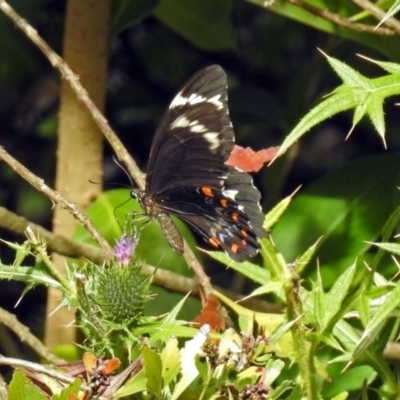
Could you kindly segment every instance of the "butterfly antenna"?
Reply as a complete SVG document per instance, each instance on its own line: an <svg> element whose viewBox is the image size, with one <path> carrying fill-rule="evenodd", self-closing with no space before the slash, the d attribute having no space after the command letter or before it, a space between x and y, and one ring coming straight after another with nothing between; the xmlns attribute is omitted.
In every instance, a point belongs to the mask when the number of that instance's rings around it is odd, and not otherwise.
<svg viewBox="0 0 400 400"><path fill-rule="evenodd" d="M116 164L124 171L129 180L131 185L130 187L133 188L134 186L134 185L133 181L126 168L119 162L115 156L113 156L113 159Z"/></svg>

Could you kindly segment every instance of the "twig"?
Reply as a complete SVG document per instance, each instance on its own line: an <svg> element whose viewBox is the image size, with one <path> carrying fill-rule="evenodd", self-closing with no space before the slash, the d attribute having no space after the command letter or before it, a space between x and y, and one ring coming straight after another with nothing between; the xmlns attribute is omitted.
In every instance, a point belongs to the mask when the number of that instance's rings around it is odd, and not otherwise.
<svg viewBox="0 0 400 400"><path fill-rule="evenodd" d="M37 236L45 241L48 249L53 252L69 257L77 258L82 256L90 260L99 265L101 265L104 260L110 258L105 251L98 247L78 242L68 239L61 235L55 234L36 224L0 206L0 228L3 228L11 232L24 236L27 228L29 226Z"/></svg>
<svg viewBox="0 0 400 400"><path fill-rule="evenodd" d="M69 81L71 87L79 98L89 110L94 120L105 136L113 148L118 158L126 167L128 171L135 181L140 189L144 190L145 184L144 175L137 166L134 161L97 107L91 100L87 92L80 83L79 78L70 68L62 58L54 52L38 34L36 30L24 19L16 13L14 9L4 0L0 0L0 8L26 35L43 53L49 60L52 65L60 70L62 76ZM209 278L205 273L201 265L196 258L193 252L185 241L184 252L184 256L189 266L194 272L198 278L200 284L203 288L206 295L212 293L212 288ZM96 240L99 240L96 235Z"/></svg>
<svg viewBox="0 0 400 400"><path fill-rule="evenodd" d="M20 368L35 372L40 374L44 374L57 380L64 383L70 384L76 379L73 377L56 371L51 367L19 359L5 357L0 355L0 365L6 365L10 366L14 368Z"/></svg>
<svg viewBox="0 0 400 400"><path fill-rule="evenodd" d="M67 210L78 220L84 225L110 257L113 253L113 250L93 225L87 216L80 212L77 208L75 204L68 201L59 193L55 191L45 184L43 180L38 177L21 164L9 154L8 154L4 148L0 147L0 160L2 159L23 178L39 191L45 194L51 200Z"/></svg>
<svg viewBox="0 0 400 400"><path fill-rule="evenodd" d="M32 334L28 327L23 324L19 322L15 315L10 313L4 309L0 308L0 319L1 323L8 327L12 331L16 334L21 341L26 343L42 358L50 362L55 364L65 362L64 360L52 354L42 342Z"/></svg>
<svg viewBox="0 0 400 400"><path fill-rule="evenodd" d="M374 4L367 0L352 0L353 2L363 9L367 11L376 18L380 21L385 17L386 13L381 9ZM400 21L392 17L384 21L383 24L391 28L395 31L397 35L400 35ZM380 27L375 29L375 33L378 29L382 29Z"/></svg>
<svg viewBox="0 0 400 400"><path fill-rule="evenodd" d="M353 22L346 18L344 18L337 14L333 13L326 9L315 7L301 0L286 0L287 2L300 7L306 10L315 15L332 22L336 24L356 31L373 33L386 36L392 36L398 34L398 31L392 26L390 27L394 29L383 28L381 27L377 28L374 26L367 24ZM353 0L355 3L361 0Z"/></svg>

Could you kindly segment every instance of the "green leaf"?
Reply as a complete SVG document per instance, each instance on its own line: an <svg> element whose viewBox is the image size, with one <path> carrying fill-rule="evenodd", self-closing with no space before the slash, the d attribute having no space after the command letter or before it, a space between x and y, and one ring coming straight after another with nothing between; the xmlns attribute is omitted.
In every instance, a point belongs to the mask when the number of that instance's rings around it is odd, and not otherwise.
<svg viewBox="0 0 400 400"><path fill-rule="evenodd" d="M270 280L271 276L268 270L252 263L250 261L238 262L233 261L226 253L214 251L207 251L207 253L214 259L224 264L236 271L252 280L257 283L262 284L266 284Z"/></svg>
<svg viewBox="0 0 400 400"><path fill-rule="evenodd" d="M381 67L384 70L392 74L400 74L400 64L392 62L384 62L369 58L362 55L358 55L362 58Z"/></svg>
<svg viewBox="0 0 400 400"><path fill-rule="evenodd" d="M326 58L333 69L338 75L346 86L353 87L358 87L367 90L372 89L368 79L363 76L355 70L346 64L339 60L329 56L323 53Z"/></svg>
<svg viewBox="0 0 400 400"><path fill-rule="evenodd" d="M114 394L114 397L119 398L125 397L128 396L145 391L147 387L146 384L146 379L145 372L143 369L140 371Z"/></svg>
<svg viewBox="0 0 400 400"><path fill-rule="evenodd" d="M311 246L296 260L295 267L296 273L300 275L302 272L310 262L316 251L318 247L319 241L318 239L317 242Z"/></svg>
<svg viewBox="0 0 400 400"><path fill-rule="evenodd" d="M159 341L167 342L170 338L172 336L188 338L189 337L193 337L199 330L182 324L188 324L184 321L181 322L181 326L177 321L175 324L171 323L170 324L159 322L135 328L132 332L134 336L138 337L142 335L150 334L150 343L155 343Z"/></svg>
<svg viewBox="0 0 400 400"><path fill-rule="evenodd" d="M327 310L327 303L325 298L325 294L323 288L322 280L319 267L317 270L317 279L313 286L309 296L312 296L314 301L313 300L314 305L313 312L315 316L315 320L318 325L319 330L322 330L324 323L325 318L325 314Z"/></svg>
<svg viewBox="0 0 400 400"><path fill-rule="evenodd" d="M353 281L356 270L356 265L355 263L345 270L338 278L334 283L332 287L325 297L326 307L324 315L323 324L321 328L323 330L330 324L332 319L342 308L343 302L348 294Z"/></svg>
<svg viewBox="0 0 400 400"><path fill-rule="evenodd" d="M264 238L260 241L261 245L261 250L260 252L265 262L268 267L272 272L274 277L277 277L281 282L285 282L286 280L291 279L291 274L287 266L285 261L280 253L278 253L276 249L268 238ZM262 281L258 283L263 284Z"/></svg>
<svg viewBox="0 0 400 400"><path fill-rule="evenodd" d="M383 105L384 97L377 95L376 96L370 95L367 104L367 112L376 130L383 140L385 136L385 123L384 118Z"/></svg>
<svg viewBox="0 0 400 400"><path fill-rule="evenodd" d="M383 304L379 308L369 323L366 327L362 335L361 339L358 343L353 355L354 359L358 358L375 340L385 325L392 312L399 306L400 302L400 280L396 285L394 289L388 294Z"/></svg>
<svg viewBox="0 0 400 400"><path fill-rule="evenodd" d="M78 394L81 389L82 382L80 378L76 378L71 385L70 385L61 391L59 395L54 395L51 400L70 400L74 394L78 395Z"/></svg>
<svg viewBox="0 0 400 400"><path fill-rule="evenodd" d="M386 97L400 94L400 74L383 76L379 78L371 79L364 77L353 69L342 62L329 56L325 55L329 63L345 84L338 87L328 98L324 100L306 114L293 130L289 134L285 139L279 150L277 157L285 153L289 147L314 126L340 112L354 108L355 110L353 121L353 127L367 113L379 135L384 139L385 132L385 128L383 108L383 102Z"/></svg>
<svg viewBox="0 0 400 400"><path fill-rule="evenodd" d="M45 400L49 398L43 394L21 371L15 371L9 387L9 395L8 400Z"/></svg>
<svg viewBox="0 0 400 400"><path fill-rule="evenodd" d="M175 338L170 338L166 345L161 354L162 368L163 387L167 386L170 382L176 378L180 370L180 354L178 346L178 340Z"/></svg>
<svg viewBox="0 0 400 400"><path fill-rule="evenodd" d="M260 296L266 294L275 294L280 297L283 297L283 283L281 282L274 281L270 281L266 284L258 287L254 290L252 291L250 295L246 296L246 299L251 297Z"/></svg>
<svg viewBox="0 0 400 400"><path fill-rule="evenodd" d="M349 353L353 351L356 345L360 338L359 332L347 322L342 319L338 321L333 328L333 333L340 342L344 349Z"/></svg>
<svg viewBox="0 0 400 400"><path fill-rule="evenodd" d="M33 286L42 284L48 287L52 287L57 289L61 289L62 287L59 282L55 279L48 273L46 269L42 269L38 267L24 267L26 266L17 267L5 265L0 263L0 279L8 280L12 278L13 280L25 283Z"/></svg>
<svg viewBox="0 0 400 400"><path fill-rule="evenodd" d="M268 374L267 378L264 383L267 387L271 386L274 381L279 377L285 365L283 361L278 359L274 360L270 359L265 367L268 372Z"/></svg>
<svg viewBox="0 0 400 400"><path fill-rule="evenodd" d="M211 51L231 50L236 47L235 40L234 31L231 20L232 4L231 0L199 0L195 1L179 0L160 0L160 1L154 12L155 16L171 29L176 32L195 45L204 50Z"/></svg>
<svg viewBox="0 0 400 400"><path fill-rule="evenodd" d="M263 226L264 229L268 231L279 219L281 216L285 211L289 205L292 199L292 196L288 196L282 200L271 210L266 214L265 219Z"/></svg>
<svg viewBox="0 0 400 400"><path fill-rule="evenodd" d="M398 243L372 243L373 245L382 249L386 251L396 255L400 255L400 244Z"/></svg>
<svg viewBox="0 0 400 400"><path fill-rule="evenodd" d="M162 387L162 363L160 355L154 350L146 346L144 346L142 350L143 363L146 379L146 386L149 392L151 392L156 398L160 398Z"/></svg>
<svg viewBox="0 0 400 400"><path fill-rule="evenodd" d="M137 23L150 14L158 3L159 0L113 0L111 3L111 31L114 36L121 31L136 23Z"/></svg>

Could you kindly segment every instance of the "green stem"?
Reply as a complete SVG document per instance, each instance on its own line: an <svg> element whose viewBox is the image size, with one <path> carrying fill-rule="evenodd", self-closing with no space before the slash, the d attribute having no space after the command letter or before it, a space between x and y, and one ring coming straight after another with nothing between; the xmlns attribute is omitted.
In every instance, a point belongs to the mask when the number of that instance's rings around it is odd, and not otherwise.
<svg viewBox="0 0 400 400"><path fill-rule="evenodd" d="M309 400L315 400L320 398L318 394L315 377L316 377L316 372L313 358L314 350L312 344L307 338L307 327L303 324L302 317L304 313L302 303L299 294L300 286L298 277L293 276L290 282L286 286L287 310L288 320L296 320L296 322L292 328L292 333L294 358L298 365L301 379L301 384L306 394L306 398Z"/></svg>
<svg viewBox="0 0 400 400"><path fill-rule="evenodd" d="M65 276L61 274L52 262L46 250L45 244L40 241L29 227L25 230L31 245L37 255L40 257L51 273L60 283L64 289L70 293L71 295L76 296L76 292L75 288Z"/></svg>

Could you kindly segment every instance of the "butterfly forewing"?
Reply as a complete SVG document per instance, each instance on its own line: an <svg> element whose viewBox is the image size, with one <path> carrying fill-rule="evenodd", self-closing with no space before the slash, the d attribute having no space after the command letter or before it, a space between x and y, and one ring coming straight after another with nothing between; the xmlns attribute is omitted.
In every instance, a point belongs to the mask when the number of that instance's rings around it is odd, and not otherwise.
<svg viewBox="0 0 400 400"><path fill-rule="evenodd" d="M174 99L156 131L149 160L146 192L151 193L158 193L178 186L195 185L212 186L219 187L222 177L226 177L227 168L225 162L233 148L234 135L228 112L227 101L227 85L226 76L221 67L217 66L211 66L200 71L192 77Z"/></svg>
<svg viewBox="0 0 400 400"><path fill-rule="evenodd" d="M174 215L185 221L211 245L224 250L236 261L241 261L256 254L259 247L257 237L266 236L263 227L263 216L259 204L261 195L253 185L251 175L225 164L234 146L234 135L227 104L227 80L224 72L220 66L210 66L200 71L192 77L174 99L157 129L153 142L149 160L145 192L133 191L147 214L159 221L171 245L176 252L182 253L183 247L181 239L177 237L177 230L169 232L169 215Z"/></svg>

